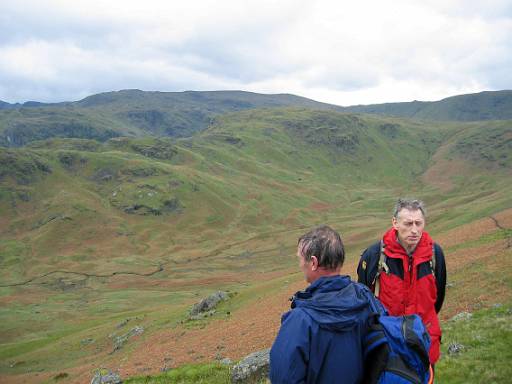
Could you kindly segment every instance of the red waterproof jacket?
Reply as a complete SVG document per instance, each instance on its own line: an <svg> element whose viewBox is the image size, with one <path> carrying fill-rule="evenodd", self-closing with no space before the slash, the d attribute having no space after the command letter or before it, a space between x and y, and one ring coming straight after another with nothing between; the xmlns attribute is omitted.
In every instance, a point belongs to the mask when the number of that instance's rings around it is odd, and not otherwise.
<svg viewBox="0 0 512 384"><path fill-rule="evenodd" d="M379 278L380 288L378 297L391 315L395 316L417 314L421 317L431 337L430 361L433 365L439 359L440 349L441 330L437 313L441 308L444 298L446 279L446 270L443 252L437 244L435 254L436 259L434 275L431 264L434 244L431 238L427 232L423 232L422 237L410 258L402 245L398 242L396 230L392 228L386 232L383 238L384 250L388 272L382 271ZM368 248L362 255L358 269L358 280L374 290L375 278L378 268L381 247L380 242Z"/></svg>

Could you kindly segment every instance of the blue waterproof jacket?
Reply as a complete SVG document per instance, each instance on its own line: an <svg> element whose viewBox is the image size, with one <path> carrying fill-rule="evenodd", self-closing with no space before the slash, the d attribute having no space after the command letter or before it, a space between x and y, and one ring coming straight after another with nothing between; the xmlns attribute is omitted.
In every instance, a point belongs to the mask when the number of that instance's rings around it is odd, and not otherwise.
<svg viewBox="0 0 512 384"><path fill-rule="evenodd" d="M367 288L350 280L350 276L331 276L318 279L304 291L297 292L292 302L292 309L283 315L281 327L270 352L270 379L273 384L288 383L340 383L345 384L360 383L363 371L363 357L362 342L366 329L368 316L371 312L367 297L363 292Z"/></svg>

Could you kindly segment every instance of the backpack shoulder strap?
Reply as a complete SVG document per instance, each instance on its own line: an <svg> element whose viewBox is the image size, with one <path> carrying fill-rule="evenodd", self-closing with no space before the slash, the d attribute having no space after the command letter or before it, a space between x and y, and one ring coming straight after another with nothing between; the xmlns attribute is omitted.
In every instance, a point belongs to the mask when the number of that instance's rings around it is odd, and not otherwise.
<svg viewBox="0 0 512 384"><path fill-rule="evenodd" d="M384 251L385 245L382 239L380 242L379 260L378 264L378 268L373 284L375 288L374 293L376 297L379 297L380 289L380 275L383 271L387 274L389 274L389 268L386 263L387 258L385 253Z"/></svg>
<svg viewBox="0 0 512 384"><path fill-rule="evenodd" d="M431 258L430 263L431 270L434 277L434 278L436 277L435 273L436 267L436 245L433 241L432 246L432 254Z"/></svg>

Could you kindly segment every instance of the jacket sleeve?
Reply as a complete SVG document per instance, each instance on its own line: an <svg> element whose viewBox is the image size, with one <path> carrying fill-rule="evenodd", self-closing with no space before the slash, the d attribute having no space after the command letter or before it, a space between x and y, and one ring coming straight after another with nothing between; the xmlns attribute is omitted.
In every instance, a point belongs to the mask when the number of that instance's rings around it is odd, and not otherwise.
<svg viewBox="0 0 512 384"><path fill-rule="evenodd" d="M447 277L445 258L442 248L436 243L434 246L435 250L436 263L434 273L436 278L437 296L435 306L436 313L439 313L442 307L444 301Z"/></svg>
<svg viewBox="0 0 512 384"><path fill-rule="evenodd" d="M370 288L373 292L373 282L377 273L380 249L380 242L377 242L366 249L361 256L358 266L357 270L358 278L358 282L363 284Z"/></svg>
<svg viewBox="0 0 512 384"><path fill-rule="evenodd" d="M305 313L299 309L295 309L290 311L283 316L282 324L270 352L270 368L269 377L272 384L286 384L305 383L307 378L307 368L309 359L311 324Z"/></svg>

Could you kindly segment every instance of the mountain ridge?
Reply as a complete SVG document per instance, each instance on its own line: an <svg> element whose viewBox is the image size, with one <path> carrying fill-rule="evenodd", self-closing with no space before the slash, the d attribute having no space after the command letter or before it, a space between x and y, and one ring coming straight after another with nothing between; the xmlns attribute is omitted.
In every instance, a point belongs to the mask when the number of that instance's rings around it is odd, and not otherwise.
<svg viewBox="0 0 512 384"><path fill-rule="evenodd" d="M32 101L21 104L10 104L0 101L0 146L11 147L19 147L36 140L58 137L93 139L103 141L119 136L138 137L146 136L169 137L188 137L207 128L217 117L227 113L257 109L289 107L295 107L351 113L365 113L437 121L443 120L454 121L478 121L512 119L512 91L488 91L475 94L455 96L436 102L391 103L363 106L344 107L319 102L291 94L261 94L243 91L194 91L174 92L144 91L134 89L101 93L89 96L79 101L46 104Z"/></svg>
<svg viewBox="0 0 512 384"><path fill-rule="evenodd" d="M266 95L242 91L220 91L152 92L133 90L122 90L124 91L108 92L89 96L77 102L69 102L36 106L4 108L0 110L0 146L13 147L22 146L32 141L55 137L83 138L104 141L115 136L132 136L139 137L147 135L156 136L187 137L207 128L215 117L226 113L258 108L301 107L324 110L340 110L341 107L318 102L298 96L288 94Z"/></svg>
<svg viewBox="0 0 512 384"><path fill-rule="evenodd" d="M502 90L500 91L487 91L471 94L458 95L445 98L438 101L418 101L361 105L345 107L345 111L360 113L364 113L429 120L444 121L471 121L494 120L507 120L512 119L512 90Z"/></svg>

